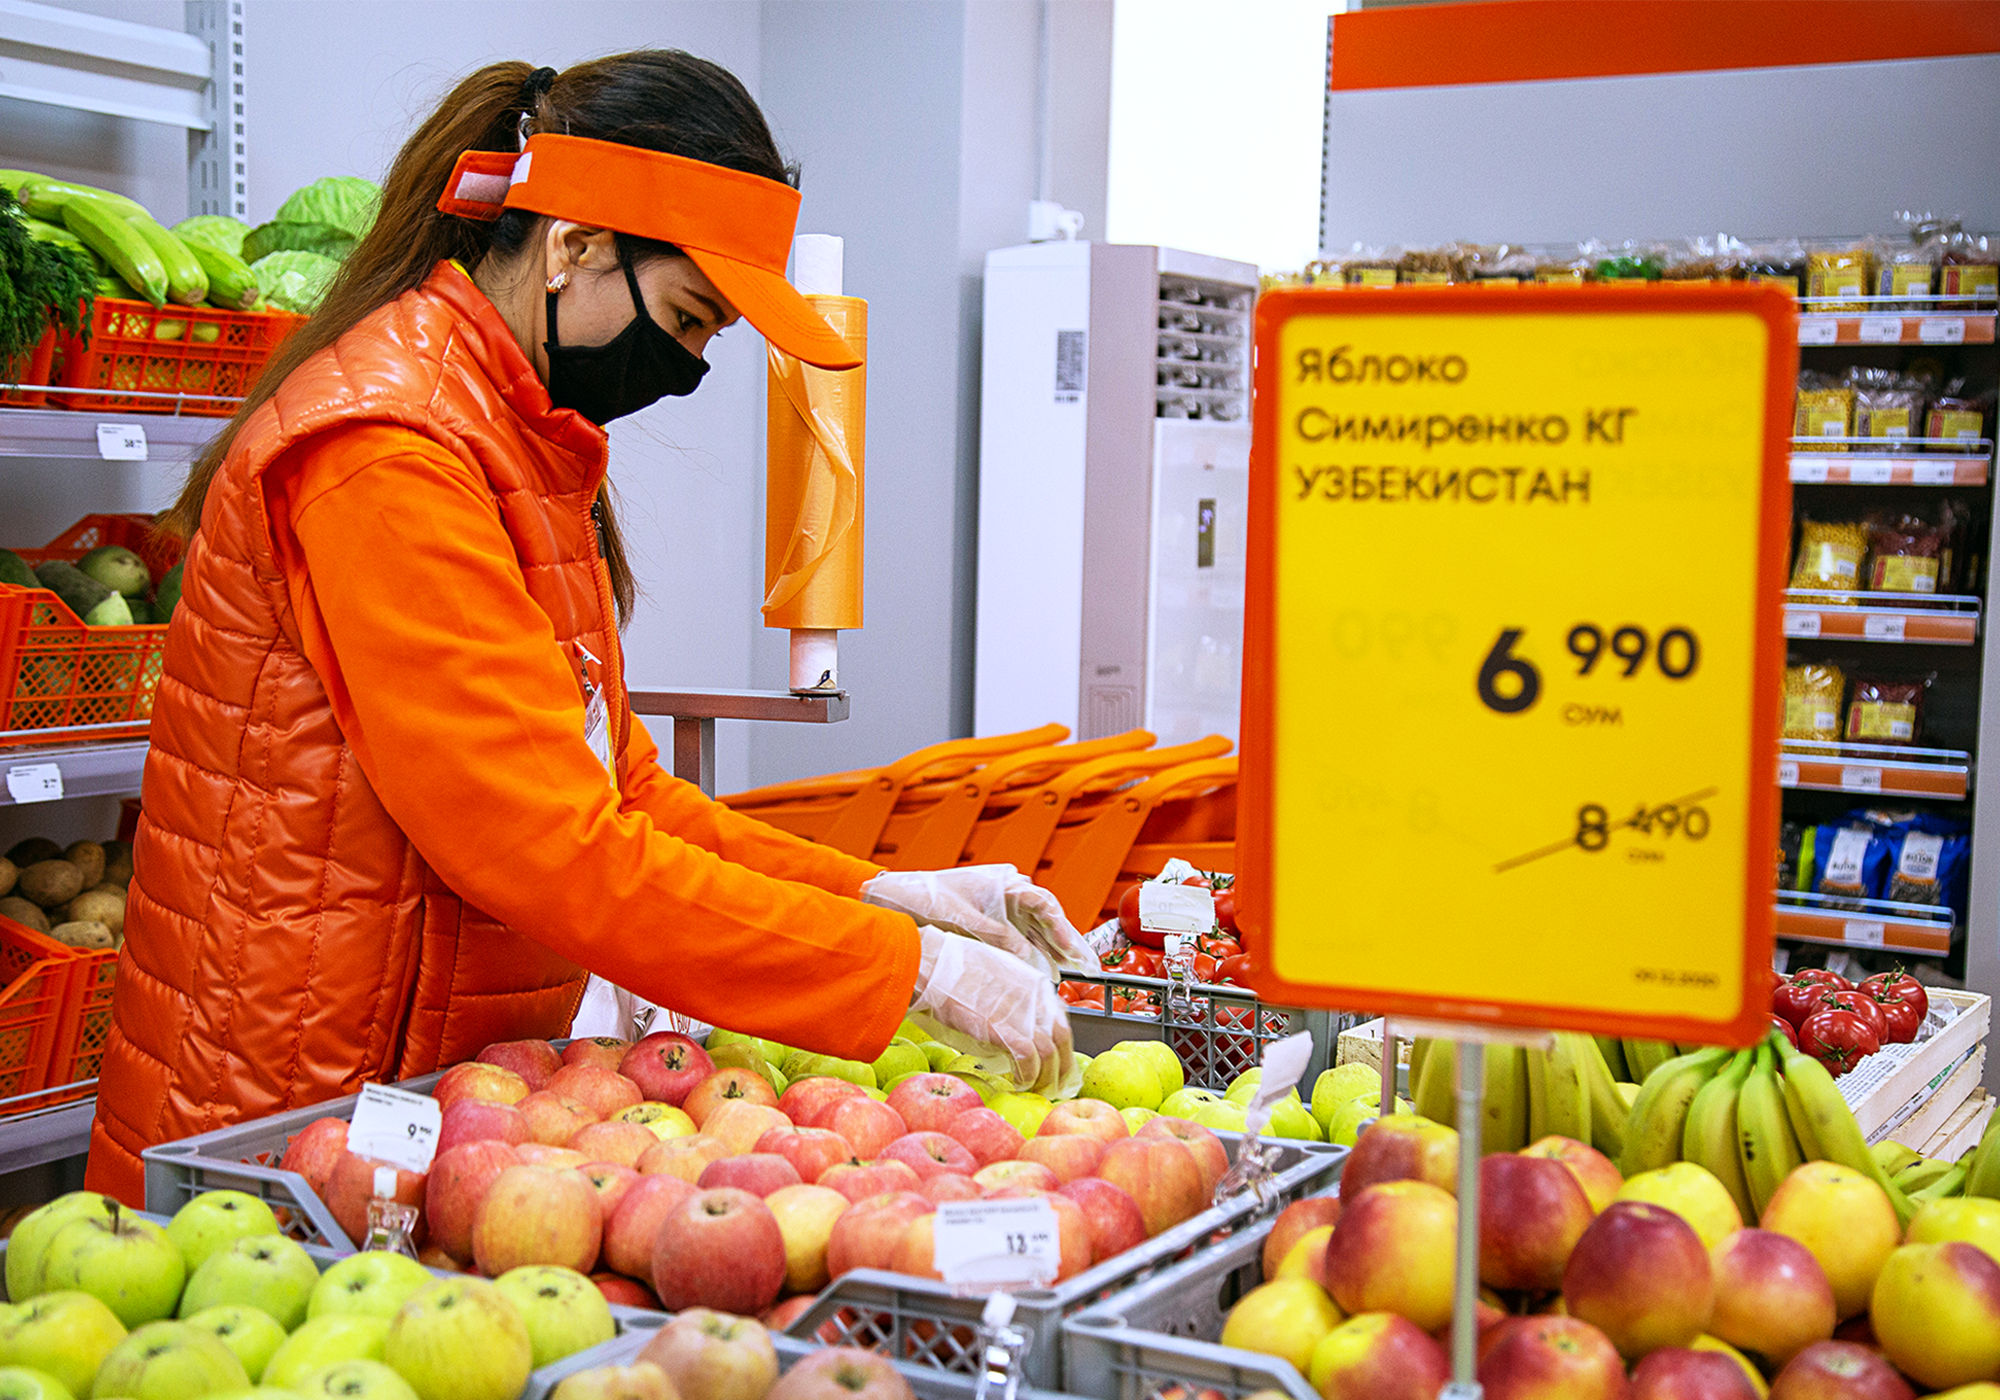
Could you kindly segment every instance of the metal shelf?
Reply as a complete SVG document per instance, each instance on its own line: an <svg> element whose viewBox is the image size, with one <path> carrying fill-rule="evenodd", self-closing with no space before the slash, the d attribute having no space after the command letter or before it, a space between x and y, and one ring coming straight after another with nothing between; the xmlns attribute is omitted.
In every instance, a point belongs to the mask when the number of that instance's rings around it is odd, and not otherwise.
<svg viewBox="0 0 2000 1400"><path fill-rule="evenodd" d="M142 429L146 448L145 460L178 464L189 463L228 421L220 418L181 417L168 414L107 414L49 409L0 409L0 456L68 460L126 460L130 458L106 458L98 431L100 424Z"/></svg>
<svg viewBox="0 0 2000 1400"><path fill-rule="evenodd" d="M1777 785L1782 788L1953 800L1965 799L1972 786L1972 757L1964 751L1917 748L1895 745L1787 740L1782 742Z"/></svg>
<svg viewBox="0 0 2000 1400"><path fill-rule="evenodd" d="M53 1107L0 1118L0 1175L86 1154L95 1106L93 1097ZM32 1093L21 1097L28 1099L45 1096Z"/></svg>
<svg viewBox="0 0 2000 1400"><path fill-rule="evenodd" d="M1832 594L1823 589L1787 589L1783 625L1786 638L1972 646L1978 639L1982 601L1977 596L1863 592ZM1824 603L1831 596L1854 599L1853 605Z"/></svg>
<svg viewBox="0 0 2000 1400"><path fill-rule="evenodd" d="M1794 452L1789 459L1789 479L1794 484L1980 486L1989 483L1991 452L1975 455L1956 453L1890 454L1871 452Z"/></svg>
<svg viewBox="0 0 2000 1400"><path fill-rule="evenodd" d="M55 764L61 771L63 798L130 795L137 792L149 746L144 739L63 746L0 748L0 777L13 769ZM0 781L0 805L16 805L4 783Z"/></svg>
<svg viewBox="0 0 2000 1400"><path fill-rule="evenodd" d="M1784 939L1855 948L1892 950L1941 957L1950 951L1954 920L1950 909L1873 900L1844 899L1812 893L1780 891L1776 912L1778 936Z"/></svg>

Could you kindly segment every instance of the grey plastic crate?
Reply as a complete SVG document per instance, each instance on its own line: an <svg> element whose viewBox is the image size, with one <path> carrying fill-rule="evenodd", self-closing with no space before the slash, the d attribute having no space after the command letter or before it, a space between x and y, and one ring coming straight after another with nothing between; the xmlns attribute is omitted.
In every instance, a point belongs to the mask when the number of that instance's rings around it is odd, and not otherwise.
<svg viewBox="0 0 2000 1400"><path fill-rule="evenodd" d="M854 1270L833 1281L789 1330L797 1338L815 1337L876 1350L918 1366L972 1376L978 1365L975 1331L985 1298L956 1296L941 1282L877 1270ZM1051 1288L1018 1291L1013 1325L1032 1339L1022 1367L1025 1381L1040 1387L1074 1389L1063 1372L1060 1336L1062 1321L1191 1257L1198 1259L1269 1218L1252 1197L1238 1196L1156 1236L1144 1243ZM1280 1205L1321 1191L1335 1183L1348 1149L1277 1139L1267 1143ZM1218 1134L1234 1150L1239 1134Z"/></svg>
<svg viewBox="0 0 2000 1400"><path fill-rule="evenodd" d="M1239 1400L1256 1391L1273 1391L1300 1400L1316 1400L1317 1394L1290 1362L1217 1343L1226 1314L1239 1298L1262 1282L1261 1256L1272 1222L1260 1221L1257 1226L1233 1236L1225 1245L1156 1274L1064 1321L1061 1342L1065 1383L1075 1392L1109 1400L1157 1400L1178 1386L1183 1394L1219 1395L1222 1400Z"/></svg>
<svg viewBox="0 0 2000 1400"><path fill-rule="evenodd" d="M649 1339L651 1333L669 1320L661 1313L639 1314L639 1320L613 1341L575 1355L537 1372L520 1400L543 1400L563 1378L594 1367L630 1364ZM972 1400L977 1383L970 1377L897 1362L897 1368L920 1400ZM822 1349L822 1344L780 1333L771 1334L782 1372L813 1352ZM1068 1400L1063 1394L1024 1387L1017 1391L1018 1400Z"/></svg>
<svg viewBox="0 0 2000 1400"><path fill-rule="evenodd" d="M258 1196L278 1212L289 1232L306 1243L351 1253L358 1246L344 1234L325 1204L298 1174L277 1169L290 1138L313 1121L327 1117L351 1119L358 1096L348 1096L147 1149L143 1154L146 1210L169 1217L194 1196L213 1189L234 1189ZM396 1087L427 1094L442 1076L441 1072L405 1080Z"/></svg>

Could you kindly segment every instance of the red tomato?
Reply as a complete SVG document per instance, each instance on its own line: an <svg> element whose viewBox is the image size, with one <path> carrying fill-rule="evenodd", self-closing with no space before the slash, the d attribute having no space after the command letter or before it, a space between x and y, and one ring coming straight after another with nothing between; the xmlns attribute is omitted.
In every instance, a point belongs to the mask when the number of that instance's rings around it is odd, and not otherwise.
<svg viewBox="0 0 2000 1400"><path fill-rule="evenodd" d="M1212 888L1212 882L1209 877L1197 874L1184 877L1180 883L1184 886L1207 888Z"/></svg>
<svg viewBox="0 0 2000 1400"><path fill-rule="evenodd" d="M1783 981L1771 995L1770 1008L1773 1015L1785 1021L1795 1030L1815 1010L1820 996L1827 988L1820 983L1795 979Z"/></svg>
<svg viewBox="0 0 2000 1400"><path fill-rule="evenodd" d="M1237 931L1236 912L1236 893L1233 887L1218 891L1215 897L1215 914L1218 927L1227 933L1233 934Z"/></svg>
<svg viewBox="0 0 2000 1400"><path fill-rule="evenodd" d="M1773 1029L1780 1034L1796 1049L1798 1045L1798 1038L1795 1028L1780 1016L1774 1015L1771 1018Z"/></svg>
<svg viewBox="0 0 2000 1400"><path fill-rule="evenodd" d="M1922 983L1906 972L1899 970L1877 974L1865 980L1860 989L1882 1005L1889 1031L1888 1040L1892 1043L1911 1043L1928 1010L1928 994Z"/></svg>
<svg viewBox="0 0 2000 1400"><path fill-rule="evenodd" d="M1125 964L1121 970L1134 976L1149 977L1161 977L1163 954L1150 948L1139 947L1129 950Z"/></svg>
<svg viewBox="0 0 2000 1400"><path fill-rule="evenodd" d="M1100 1011L1104 1010L1104 987L1084 986L1079 988L1071 1003L1078 1007Z"/></svg>
<svg viewBox="0 0 2000 1400"><path fill-rule="evenodd" d="M1851 989L1854 984L1848 979L1825 968L1807 968L1791 974L1791 981L1815 983L1840 989Z"/></svg>
<svg viewBox="0 0 2000 1400"><path fill-rule="evenodd" d="M1206 984L1215 982L1219 966L1219 959L1205 952L1195 952L1193 959L1193 974L1197 982Z"/></svg>
<svg viewBox="0 0 2000 1400"><path fill-rule="evenodd" d="M1238 954L1221 960L1218 966L1218 976L1222 982L1245 986L1250 985L1251 960L1248 954Z"/></svg>
<svg viewBox="0 0 2000 1400"><path fill-rule="evenodd" d="M1852 1013L1860 1017L1874 1036L1878 1044L1886 1043L1886 1022L1881 1005L1860 991L1851 989L1845 991L1827 990L1821 994L1819 1008L1832 1008Z"/></svg>
<svg viewBox="0 0 2000 1400"><path fill-rule="evenodd" d="M1879 1043L1866 1023L1854 1012L1828 1007L1809 1016L1799 1032L1800 1050L1818 1060L1836 1077L1852 1070L1863 1058L1879 1050Z"/></svg>
<svg viewBox="0 0 2000 1400"><path fill-rule="evenodd" d="M1222 960L1241 954L1243 950L1239 942L1235 938L1222 937L1200 940L1200 950Z"/></svg>

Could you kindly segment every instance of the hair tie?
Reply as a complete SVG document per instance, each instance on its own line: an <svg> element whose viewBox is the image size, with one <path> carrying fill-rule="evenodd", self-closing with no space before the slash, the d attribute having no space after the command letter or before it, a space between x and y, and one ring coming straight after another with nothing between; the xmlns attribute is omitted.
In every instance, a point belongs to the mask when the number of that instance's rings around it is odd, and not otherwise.
<svg viewBox="0 0 2000 1400"><path fill-rule="evenodd" d="M553 86L558 76L557 70L551 67L542 67L533 71L523 83L520 105L531 110Z"/></svg>

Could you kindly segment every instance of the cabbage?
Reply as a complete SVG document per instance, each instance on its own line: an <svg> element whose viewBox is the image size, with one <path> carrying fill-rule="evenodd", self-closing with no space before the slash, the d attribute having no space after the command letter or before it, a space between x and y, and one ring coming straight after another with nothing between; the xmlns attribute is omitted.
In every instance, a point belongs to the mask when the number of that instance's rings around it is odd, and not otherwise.
<svg viewBox="0 0 2000 1400"><path fill-rule="evenodd" d="M239 256L252 263L275 252L292 251L312 253L342 262L358 243L354 236L332 225L314 222L299 223L271 222L250 231L243 241Z"/></svg>
<svg viewBox="0 0 2000 1400"><path fill-rule="evenodd" d="M251 230L249 225L230 216L204 215L189 218L174 226L172 232L184 241L199 243L241 258L244 241Z"/></svg>
<svg viewBox="0 0 2000 1400"><path fill-rule="evenodd" d="M288 224L323 224L344 232L356 243L365 236L374 222L381 195L379 187L369 180L356 177L333 176L320 179L292 194L278 209L274 222Z"/></svg>
<svg viewBox="0 0 2000 1400"><path fill-rule="evenodd" d="M310 251L282 250L270 254L251 264L250 269L259 286L263 299L283 310L309 316L316 310L340 265L332 259Z"/></svg>

